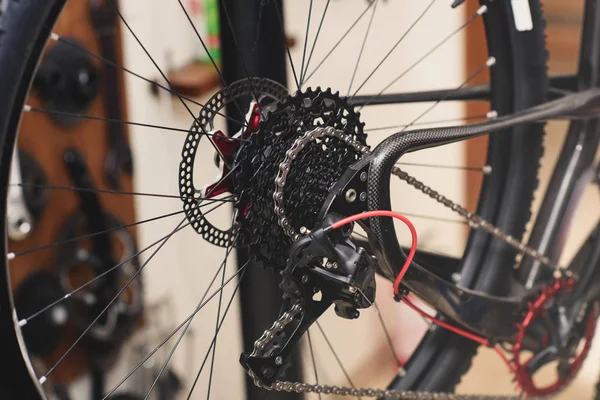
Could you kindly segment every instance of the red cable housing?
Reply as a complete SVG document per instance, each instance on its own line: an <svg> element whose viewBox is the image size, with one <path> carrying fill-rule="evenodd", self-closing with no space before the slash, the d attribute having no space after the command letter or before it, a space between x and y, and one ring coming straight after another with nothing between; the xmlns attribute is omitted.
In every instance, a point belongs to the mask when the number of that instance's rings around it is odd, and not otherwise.
<svg viewBox="0 0 600 400"><path fill-rule="evenodd" d="M401 214L396 212L384 210L375 210L353 215L342 219L330 225L332 229L337 229L347 224L360 220L375 217L390 217L402 221L409 229L411 233L412 239L411 247L407 258L398 275L396 276L393 287L395 296L400 296L399 289L400 284L412 262L416 252L417 242L417 235L415 227L409 219ZM428 314L419 308L410 300L404 295L401 300L412 309L425 318L442 327L468 339L476 342L487 347L493 348L496 352L506 364L512 372L513 370L512 365L500 347L492 345L488 339L452 325L438 319Z"/></svg>
<svg viewBox="0 0 600 400"><path fill-rule="evenodd" d="M377 217L391 217L400 220L409 228L412 238L411 248L404 264L396 278L393 286L395 295L399 295L399 286L406 272L410 266L416 252L417 242L417 235L416 230L411 221L400 213L383 210L378 210L374 211L369 211L347 217L340 220L332 224L331 227L335 229L355 221L368 218Z"/></svg>

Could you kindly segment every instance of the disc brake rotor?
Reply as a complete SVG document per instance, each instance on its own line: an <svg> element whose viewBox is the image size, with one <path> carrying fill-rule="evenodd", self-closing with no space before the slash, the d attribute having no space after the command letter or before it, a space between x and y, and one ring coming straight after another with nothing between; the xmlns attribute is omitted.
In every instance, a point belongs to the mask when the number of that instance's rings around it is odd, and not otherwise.
<svg viewBox="0 0 600 400"><path fill-rule="evenodd" d="M235 154L239 151L240 145L253 129L258 128L258 123L266 109L263 103L267 104L284 100L288 94L286 88L271 80L259 78L255 78L251 80L244 79L233 83L215 94L200 111L199 117L195 120L188 133L182 150L182 160L179 167L178 181L180 194L187 219L196 232L213 245L227 247L232 245L235 237L236 227L232 226L225 230L220 229L213 225L205 216L201 207L202 200L211 199L224 193L234 194L231 178L233 174ZM220 175L215 182L200 189L194 185L194 164L197 154L198 146L204 135L208 137L204 140L210 140L219 153L218 157L222 159ZM252 97L255 93L258 98L260 105L253 106L246 117L247 125L233 138L229 138L222 132L215 128L215 117L219 114L230 104L238 103ZM210 210L215 206L203 208Z"/></svg>

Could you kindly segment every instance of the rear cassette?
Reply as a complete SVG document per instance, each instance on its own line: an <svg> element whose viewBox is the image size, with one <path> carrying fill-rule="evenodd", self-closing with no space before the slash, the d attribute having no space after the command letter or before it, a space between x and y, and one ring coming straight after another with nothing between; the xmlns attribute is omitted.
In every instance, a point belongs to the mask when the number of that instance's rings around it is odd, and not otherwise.
<svg viewBox="0 0 600 400"><path fill-rule="evenodd" d="M275 269L284 269L292 241L283 231L274 212L273 197L275 190L274 180L277 175L279 166L293 143L306 132L317 127L332 127L340 130L359 143L366 145L366 136L357 111L336 93L332 93L330 89L323 91L319 88L309 89L304 92L298 92L277 105L276 109L268 114L260 124L259 131L251 135L251 142L241 147L235 162L240 166L234 177L234 190L239 199L236 205L243 239L250 247L250 253L266 266ZM361 155L356 149L336 137L327 137L308 144L298 156L289 172L284 190L285 208L290 221L297 232L303 227L311 228L318 223L317 216L330 190L349 166L358 160Z"/></svg>

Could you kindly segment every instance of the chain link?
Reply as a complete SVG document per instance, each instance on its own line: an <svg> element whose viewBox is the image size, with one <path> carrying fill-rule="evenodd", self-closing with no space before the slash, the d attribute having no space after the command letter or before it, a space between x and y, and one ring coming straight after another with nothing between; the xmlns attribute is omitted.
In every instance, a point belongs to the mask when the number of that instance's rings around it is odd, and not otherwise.
<svg viewBox="0 0 600 400"><path fill-rule="evenodd" d="M259 339L255 341L253 351L251 356L258 356L266 348L267 344L275 338L279 332L283 331L286 325L290 323L296 315L302 311L302 307L300 303L295 303L289 311L283 313L273 324L271 328L267 329Z"/></svg>
<svg viewBox="0 0 600 400"><path fill-rule="evenodd" d="M283 392L331 394L335 395L344 396L363 397L393 399L414 400L466 400L485 399L489 400L518 399L518 396L501 396L457 394L437 392L421 392L384 389L362 388L355 388L330 385L312 384L284 381L277 381L267 389Z"/></svg>

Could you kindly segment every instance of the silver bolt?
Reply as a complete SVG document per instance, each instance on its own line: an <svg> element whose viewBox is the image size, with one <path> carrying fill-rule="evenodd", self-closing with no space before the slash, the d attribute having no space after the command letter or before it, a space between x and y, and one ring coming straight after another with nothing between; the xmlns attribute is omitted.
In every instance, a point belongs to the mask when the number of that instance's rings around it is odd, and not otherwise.
<svg viewBox="0 0 600 400"><path fill-rule="evenodd" d="M309 281L309 277L308 275L304 275L302 278L302 282L305 283L307 283Z"/></svg>
<svg viewBox="0 0 600 400"><path fill-rule="evenodd" d="M456 283L460 282L461 278L461 274L457 272L453 273L451 275L452 280Z"/></svg>
<svg viewBox="0 0 600 400"><path fill-rule="evenodd" d="M350 293L355 293L357 292L357 288L352 286L350 286L349 289Z"/></svg>
<svg viewBox="0 0 600 400"><path fill-rule="evenodd" d="M283 364L283 360L281 356L279 356L275 358L275 364L279 366Z"/></svg>
<svg viewBox="0 0 600 400"><path fill-rule="evenodd" d="M359 197L361 201L365 201L367 197L367 196L366 192L362 192Z"/></svg>
<svg viewBox="0 0 600 400"><path fill-rule="evenodd" d="M309 230L304 226L303 225L300 229L300 233L303 235L305 235L310 233L310 230Z"/></svg>
<svg viewBox="0 0 600 400"><path fill-rule="evenodd" d="M366 181L367 179L367 172L362 172L360 175L360 180L362 181Z"/></svg>
<svg viewBox="0 0 600 400"><path fill-rule="evenodd" d="M494 119L498 117L498 112L494 110L490 110L486 115L486 117L490 119Z"/></svg>
<svg viewBox="0 0 600 400"><path fill-rule="evenodd" d="M24 220L21 219L17 221L17 228L19 231L21 233L25 235L29 234L31 232L32 228L31 224L28 222Z"/></svg>
<svg viewBox="0 0 600 400"><path fill-rule="evenodd" d="M65 307L59 306L56 307L52 309L51 318L55 324L60 326L64 325L67 321L68 317L68 313Z"/></svg>
<svg viewBox="0 0 600 400"><path fill-rule="evenodd" d="M355 201L357 196L357 191L351 188L346 191L345 196L346 201L351 203Z"/></svg>

